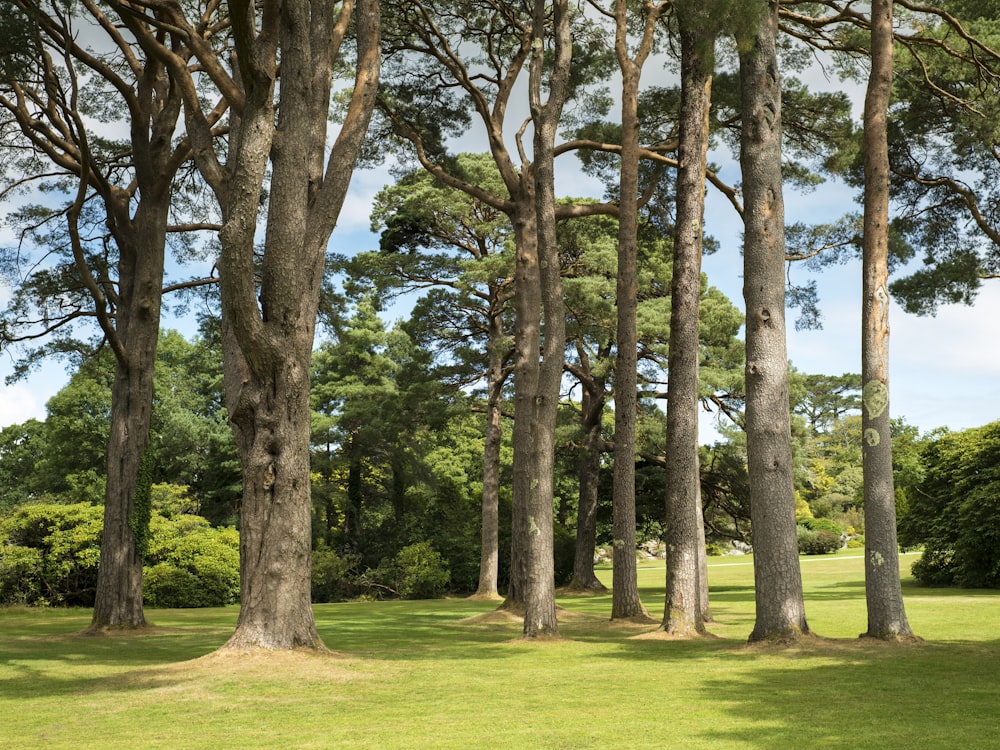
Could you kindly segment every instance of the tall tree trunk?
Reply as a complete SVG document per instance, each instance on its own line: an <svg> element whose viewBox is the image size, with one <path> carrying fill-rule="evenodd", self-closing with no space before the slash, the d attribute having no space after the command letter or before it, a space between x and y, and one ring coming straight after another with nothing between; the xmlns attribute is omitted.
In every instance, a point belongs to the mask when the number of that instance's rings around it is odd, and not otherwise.
<svg viewBox="0 0 1000 750"><path fill-rule="evenodd" d="M565 317L556 229L554 182L554 142L563 106L567 97L572 45L569 30L568 0L554 0L550 5L542 0L534 0L532 27L532 53L529 66L529 103L534 130L533 141L534 162L531 169L536 253L526 268L537 280L539 306L534 310L541 313L541 345L523 353L535 361L534 393L531 407L530 464L533 474L525 504L527 520L524 636L530 638L559 635L555 606L553 540L553 481L556 419L564 361L565 335ZM550 9L554 48L547 88L548 99L542 101L545 38Z"/></svg>
<svg viewBox="0 0 1000 750"><path fill-rule="evenodd" d="M617 3L615 11L615 51L622 77L622 137L619 194L616 302L617 319L614 399L615 403L614 463L612 509L613 523L612 619L646 617L647 613L638 594L636 556L635 459L636 426L638 410L637 381L637 267L639 129L638 96L642 65L652 46L652 8L646 8L647 18L643 40L634 58L629 55L626 3Z"/></svg>
<svg viewBox="0 0 1000 750"><path fill-rule="evenodd" d="M484 459L482 501L481 554L478 586L474 598L498 599L499 553L499 513L500 457L502 441L502 395L504 382L502 313L498 310L490 314L487 342L488 357L487 384L488 390L486 428L484 444Z"/></svg>
<svg viewBox="0 0 1000 750"><path fill-rule="evenodd" d="M742 113L741 162L745 207L744 263L744 295L746 306L746 426L755 581L756 619L750 641L792 640L807 632L797 545L790 427L784 298L784 220L781 168L781 95L775 42L779 10L775 0L757 0L769 8L739 42Z"/></svg>
<svg viewBox="0 0 1000 750"><path fill-rule="evenodd" d="M703 224L713 42L706 39L695 11L686 8L678 16L681 51L681 107L674 249L672 276L666 445L666 568L666 598L663 629L672 635L683 636L705 633L701 596L701 561L704 556L704 531L700 511L700 480L698 464L698 406L700 338L699 317Z"/></svg>
<svg viewBox="0 0 1000 750"><path fill-rule="evenodd" d="M582 425L585 436L585 445L581 454L578 510L573 575L569 586L570 590L593 591L605 590L604 586L596 576L594 568L594 558L596 542L596 522L601 456L604 441L602 431L605 400L603 396L592 393L585 387L581 403ZM603 390L604 386L602 382L599 387Z"/></svg>
<svg viewBox="0 0 1000 750"><path fill-rule="evenodd" d="M323 647L314 624L310 598L311 503L309 470L310 360L327 244L340 212L373 106L379 66L379 8L377 0L359 0L356 14L351 1L343 4L338 15L332 1L284 0L278 12L256 17L255 5L230 4L246 100L232 136L228 187L216 191L226 199L222 232L221 282L226 399L239 450L244 482L241 512L241 609L236 629L224 649L264 648L269 650ZM357 30L358 60L351 103L331 150L326 135L332 77L340 42L352 15ZM269 157L272 175L259 288L256 282L255 234L261 190ZM281 62L280 104L274 101L279 49ZM211 162L202 172L212 173Z"/></svg>
<svg viewBox="0 0 1000 750"><path fill-rule="evenodd" d="M164 253L169 200L166 187L159 189L147 188L132 221L127 220L127 209L118 211L115 233L119 246L119 296L115 322L116 371L113 386L106 461L105 509L96 595L91 629L136 628L146 625L143 607L142 573L144 548L149 524L149 479L141 469L148 444L153 400L153 379L160 324L161 293L164 269Z"/></svg>
<svg viewBox="0 0 1000 750"><path fill-rule="evenodd" d="M888 381L889 369L889 298L887 290L888 272L889 165L886 121L891 93L893 56L892 0L876 0L872 5L872 61L864 112L864 158L865 180L864 207L862 378L863 382L862 439L864 482L866 600L868 615L868 628L865 636L884 639L913 637L905 612L900 584L891 442Z"/></svg>
<svg viewBox="0 0 1000 750"><path fill-rule="evenodd" d="M530 496L545 489L538 485L544 478L537 475L534 444L537 435L535 407L539 384L541 334L540 323L542 299L537 240L536 215L530 191L527 200L521 200L512 218L516 249L514 288L515 327L514 334L514 402L512 490L512 532L509 588L503 606L515 612L522 611L527 599L528 573L527 546L529 533L542 533L537 523L530 521Z"/></svg>

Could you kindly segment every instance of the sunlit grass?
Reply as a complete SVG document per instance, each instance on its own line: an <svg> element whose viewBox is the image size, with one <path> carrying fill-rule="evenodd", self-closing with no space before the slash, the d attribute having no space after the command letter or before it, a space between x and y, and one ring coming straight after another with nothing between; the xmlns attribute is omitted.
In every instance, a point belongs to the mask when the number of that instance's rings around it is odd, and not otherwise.
<svg viewBox="0 0 1000 750"><path fill-rule="evenodd" d="M147 614L158 627L147 634L106 638L77 636L89 621L89 611L0 609L0 747L19 748L620 748L1000 748L1000 592L922 589L909 579L910 556L902 560L908 616L923 645L895 646L857 640L866 627L862 558L855 553L802 560L809 624L819 637L787 650L748 648L744 642L753 625L752 565L749 556L712 559L712 638L692 640L644 638L655 626L609 624L610 594L560 598L562 641L537 643L519 641L520 624L494 614L492 604L459 599L407 602L356 602L315 606L317 626L334 655L294 654L219 658L211 654L233 631L237 609L153 610ZM640 591L652 618L661 619L665 576L662 561L640 565Z"/></svg>

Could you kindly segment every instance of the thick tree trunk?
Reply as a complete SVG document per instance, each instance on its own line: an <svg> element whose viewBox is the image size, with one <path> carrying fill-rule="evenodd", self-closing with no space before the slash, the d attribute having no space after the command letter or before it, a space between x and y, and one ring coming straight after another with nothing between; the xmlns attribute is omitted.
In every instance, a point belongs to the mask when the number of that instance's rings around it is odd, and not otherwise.
<svg viewBox="0 0 1000 750"><path fill-rule="evenodd" d="M544 299L538 237L536 208L533 201L525 201L513 218L517 249L515 272L515 357L514 361L515 407L513 435L512 537L511 582L504 606L517 611L524 607L524 635L532 637L558 633L554 603L553 516L554 403L550 394L543 390L545 385L539 353L543 345L540 325Z"/></svg>
<svg viewBox="0 0 1000 750"><path fill-rule="evenodd" d="M284 357L275 360L274 369L253 376L247 369L240 378L232 377L242 354L231 335L226 335L227 400L243 468L244 489L240 518L241 604L237 628L225 646L231 649L263 648L270 650L323 646L314 625L311 603L311 502L309 488L309 372L312 335L303 330L296 345L289 341Z"/></svg>
<svg viewBox="0 0 1000 750"><path fill-rule="evenodd" d="M744 295L746 306L746 423L757 619L749 640L794 640L807 631L797 544L789 408L784 297L784 221L781 168L781 97L775 41L777 28L777 2L762 0L770 7L749 35L739 42L742 110L741 165L745 206L744 273Z"/></svg>
<svg viewBox="0 0 1000 750"><path fill-rule="evenodd" d="M706 40L687 12L678 15L681 47L681 109L673 270L672 276L666 445L666 568L666 599L663 629L672 635L685 636L705 633L701 595L701 562L704 557L704 531L700 510L700 481L698 463L698 406L700 341L699 320L704 203L712 62L712 42Z"/></svg>
<svg viewBox="0 0 1000 750"><path fill-rule="evenodd" d="M491 599L499 598L498 589L499 563L499 513L500 457L502 441L502 394L504 381L502 344L503 334L500 311L490 316L487 348L489 359L487 376L488 384L487 414L485 435L482 502L481 553L478 588L474 596L478 598Z"/></svg>
<svg viewBox="0 0 1000 750"><path fill-rule="evenodd" d="M148 478L140 475L148 441L153 400L153 378L159 332L168 200L164 192L157 208L150 208L148 201L157 200L151 189L128 228L121 228L116 233L120 247L120 288L116 319L116 335L121 348L115 346L116 364L106 461L105 510L96 596L91 629L139 628L145 625L142 585L142 559L150 514Z"/></svg>
<svg viewBox="0 0 1000 750"><path fill-rule="evenodd" d="M284 0L277 12L257 18L254 5L231 5L246 102L232 131L228 188L217 193L226 198L220 262L226 398L240 455L245 488L241 510L241 610L236 629L224 649L262 649L323 648L313 621L310 594L311 543L309 453L310 407L310 360L327 244L341 209L374 103L379 67L379 8L377 0L359 0L356 14L350 1L339 8L327 1ZM351 102L332 150L326 138L332 76L340 42L352 14L358 43L358 63ZM269 158L271 174L267 222L258 286L255 239L261 191ZM274 101L279 51L281 63L280 105Z"/></svg>
<svg viewBox="0 0 1000 750"><path fill-rule="evenodd" d="M862 415L865 531L866 549L865 559L868 626L865 636L883 639L912 638L905 612L900 585L890 425L888 377L889 371L889 298L887 290L888 272L889 166L886 122L891 93L893 52L892 0L876 0L872 5L872 62L864 113L864 156L865 178L863 260L863 326L862 349L863 408Z"/></svg>
<svg viewBox="0 0 1000 750"><path fill-rule="evenodd" d="M597 577L594 568L594 559L596 543L596 523L601 456L604 442L602 432L605 399L585 389L581 404L582 424L585 435L585 444L580 461L579 495L573 575L568 589L584 591L600 591L606 588Z"/></svg>

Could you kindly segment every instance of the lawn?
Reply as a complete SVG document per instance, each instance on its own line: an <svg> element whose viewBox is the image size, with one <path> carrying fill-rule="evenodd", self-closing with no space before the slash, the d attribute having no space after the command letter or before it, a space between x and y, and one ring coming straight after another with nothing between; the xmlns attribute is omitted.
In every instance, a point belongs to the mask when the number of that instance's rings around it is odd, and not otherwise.
<svg viewBox="0 0 1000 750"><path fill-rule="evenodd" d="M80 637L90 612L75 610L0 610L0 742L2 748L454 748L879 748L1000 748L1000 592L924 589L904 580L907 610L913 628L925 641L918 645L886 645L856 638L865 628L863 561L856 553L802 560L809 624L819 637L787 650L744 645L753 624L752 566L748 557L712 559L712 638L684 641L649 637L655 626L609 624L610 596L562 597L561 641L530 643L517 640L519 624L495 615L493 604L456 599L407 602L357 602L315 606L317 626L334 655L213 656L234 627L237 609L151 610L146 614L158 627L140 636ZM639 568L643 599L655 619L663 614L663 564Z"/></svg>

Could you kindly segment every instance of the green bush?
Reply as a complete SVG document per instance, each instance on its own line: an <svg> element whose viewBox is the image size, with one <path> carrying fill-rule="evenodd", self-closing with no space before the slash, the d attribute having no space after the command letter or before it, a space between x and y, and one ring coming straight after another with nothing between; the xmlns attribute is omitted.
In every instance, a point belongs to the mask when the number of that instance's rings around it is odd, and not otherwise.
<svg viewBox="0 0 1000 750"><path fill-rule="evenodd" d="M239 598L239 538L236 529L211 527L207 520L198 516L182 515L169 519L161 515L154 515L150 527L151 536L149 553L144 570L144 599L149 606L170 608L220 606L235 603Z"/></svg>
<svg viewBox="0 0 1000 750"><path fill-rule="evenodd" d="M323 602L342 601L356 596L358 591L358 570L359 558L355 555L341 555L331 549L323 547L312 552L311 592L313 602Z"/></svg>
<svg viewBox="0 0 1000 750"><path fill-rule="evenodd" d="M1000 588L1000 421L980 428L943 434L924 448L922 456L925 472L900 519L899 536L901 545L911 548L923 546L923 557L912 568L915 577L924 584Z"/></svg>
<svg viewBox="0 0 1000 750"><path fill-rule="evenodd" d="M87 503L68 504L39 503L20 507L0 521L0 605L34 604L93 607L96 587L104 509ZM217 606L236 602L239 595L239 567L238 534L234 528L212 528L204 518L182 514L171 520L155 513L151 518L148 551L144 569L144 599L150 606L171 607Z"/></svg>
<svg viewBox="0 0 1000 750"><path fill-rule="evenodd" d="M841 538L839 533L835 533L825 529L814 530L802 525L797 525L797 531L798 549L800 554L811 555L835 553L841 546Z"/></svg>
<svg viewBox="0 0 1000 750"><path fill-rule="evenodd" d="M22 506L0 521L0 604L34 604L80 606L92 606L95 597L104 509L85 503L70 504L38 503Z"/></svg>
<svg viewBox="0 0 1000 750"><path fill-rule="evenodd" d="M411 599L424 599L437 597L445 593L450 580L450 573L447 563L429 542L417 542L401 549L393 559L382 562L372 574L375 583L389 589L401 597Z"/></svg>
<svg viewBox="0 0 1000 750"><path fill-rule="evenodd" d="M830 518L809 518L801 524L812 531L826 531L838 535L838 537L843 533L843 529L840 524Z"/></svg>

